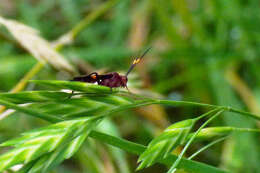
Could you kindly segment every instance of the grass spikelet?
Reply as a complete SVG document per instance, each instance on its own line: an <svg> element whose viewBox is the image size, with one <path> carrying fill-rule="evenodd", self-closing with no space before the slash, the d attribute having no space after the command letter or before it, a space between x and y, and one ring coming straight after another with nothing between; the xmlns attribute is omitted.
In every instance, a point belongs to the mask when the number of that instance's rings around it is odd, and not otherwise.
<svg viewBox="0 0 260 173"><path fill-rule="evenodd" d="M184 142L195 122L195 120L193 119L189 119L187 120L181 121L174 124L168 127L162 134L151 141L148 146L146 150L140 156L137 162L141 162L137 169L138 170L142 169L151 165L157 160L167 157L170 152L176 147Z"/></svg>
<svg viewBox="0 0 260 173"><path fill-rule="evenodd" d="M75 119L58 123L39 129L34 130L30 132L24 133L22 137L2 143L1 146L13 146L14 148L0 156L0 171L5 170L15 165L20 164L24 164L29 163L46 154L51 156L47 158L53 160L49 163L53 163L57 158L52 155L58 151L62 148L62 154L58 160L63 160L68 158L72 156L77 150L89 133L93 126L97 122L98 118L94 117L88 118ZM47 164L46 168L43 169L47 171L50 166Z"/></svg>

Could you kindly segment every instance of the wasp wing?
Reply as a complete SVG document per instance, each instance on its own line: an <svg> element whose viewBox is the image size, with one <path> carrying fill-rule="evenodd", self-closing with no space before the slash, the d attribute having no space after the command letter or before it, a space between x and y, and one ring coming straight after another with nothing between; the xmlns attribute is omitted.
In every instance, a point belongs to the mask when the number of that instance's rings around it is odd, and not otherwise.
<svg viewBox="0 0 260 173"><path fill-rule="evenodd" d="M99 75L95 72L93 73L92 73L88 75L84 76L75 77L70 81L77 81L81 82L94 83L98 81L98 79Z"/></svg>
<svg viewBox="0 0 260 173"><path fill-rule="evenodd" d="M111 72L110 74L100 75L98 75L98 79L100 80L109 79L113 77L113 74Z"/></svg>

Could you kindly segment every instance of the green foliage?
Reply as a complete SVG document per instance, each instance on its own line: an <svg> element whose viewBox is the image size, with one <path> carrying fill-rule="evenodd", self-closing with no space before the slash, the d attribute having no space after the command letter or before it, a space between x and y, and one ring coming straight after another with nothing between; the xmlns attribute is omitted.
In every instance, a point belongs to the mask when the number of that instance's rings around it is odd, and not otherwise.
<svg viewBox="0 0 260 173"><path fill-rule="evenodd" d="M23 134L23 136L19 138L7 141L1 144L1 146L11 146L15 147L15 148L0 156L0 172L15 165L23 163L23 164L27 164L33 161L37 160L39 161L34 162L34 165L29 172L36 172L40 170L44 172L48 172L50 168L51 168L59 162L63 161L65 159L69 158L76 152L95 124L98 118L81 118L67 121L63 121L46 127L29 132Z"/></svg>
<svg viewBox="0 0 260 173"><path fill-rule="evenodd" d="M172 151L174 149L178 146L182 144L186 141L187 136L195 122L195 120L193 119L187 119L189 120L184 120L176 123L172 125L165 129L165 130L162 134L151 141L148 146L144 153L139 157L138 162L142 161L142 162L137 169L141 169L145 167L151 166L158 158L166 158Z"/></svg>
<svg viewBox="0 0 260 173"><path fill-rule="evenodd" d="M5 156L2 165L17 165L0 172L31 172L74 173L83 172L102 173L106 172L123 173L135 172L137 157L128 157L134 154L139 155L139 168L148 167L141 172L158 173L166 172L163 165L173 172L178 168L188 172L225 172L229 170L235 173L242 172L260 172L259 124L255 121L260 119L259 102L260 98L259 55L259 24L260 13L259 2L255 0L244 1L242 0L234 1L214 0L210 1L166 0L143 0L139 1L123 0L92 1L78 0L52 0L24 1L2 0L0 6L0 81L0 142L15 141L8 146L0 147L1 158ZM133 58L137 56L149 45L153 48L128 78L128 86L132 94L123 89L115 89L111 92L109 88L70 81L78 72L82 75L95 71L101 73L114 71L124 74ZM86 132L76 134L66 129L60 129L58 124L73 122L75 119L83 122ZM50 135L54 132L67 134L56 148L50 150L56 139L38 138ZM176 127L179 123L193 121L183 131ZM42 131L40 136L33 136L34 131ZM19 163L23 163L22 168L18 171ZM75 128L81 131L79 126L75 124ZM36 148L27 147L27 143ZM195 156L197 161L191 161ZM173 149L175 154L171 154Z"/></svg>
<svg viewBox="0 0 260 173"><path fill-rule="evenodd" d="M29 91L17 93L2 93L0 103L6 106L36 117L56 123L52 125L30 131L22 134L22 137L7 141L1 144L2 147L10 146L14 148L5 153L0 156L0 170L2 171L21 163L24 165L20 172L48 172L58 165L64 160L73 156L89 135L94 137L100 133L92 130L105 118L109 116L115 116L116 113L130 109L147 105L156 104L179 106L198 106L214 108L210 111L196 118L180 121L166 128L162 134L151 141L146 149L131 148L131 144L126 146L118 146L124 148L129 147L128 150L140 154L139 161L142 161L138 168L139 169L150 166L156 162L162 162L172 157L170 153L175 148L180 145L184 145L187 141L194 141L209 140L213 138L226 136L237 128L227 127L214 127L203 129L199 130L195 133L190 133L195 122L217 111L222 110L232 111L232 108L218 107L218 106L188 102L171 101L155 99L143 98L137 95L130 94L124 95L126 93L120 91L109 93L107 92L108 88L91 84L86 84L77 82L59 81L32 81L41 84L50 86L56 89L73 89L76 93L69 93L58 91ZM118 139L113 139L113 141L107 141L104 137L105 142L117 146ZM199 172L209 171L212 168L202 167ZM26 102L31 104L22 107L16 104L25 104ZM70 107L65 111L61 111L65 105ZM254 118L255 115L244 112L244 115L249 115ZM248 131L260 132L257 130L253 130L249 129ZM184 164L183 169L189 170ZM196 166L197 162L192 163Z"/></svg>

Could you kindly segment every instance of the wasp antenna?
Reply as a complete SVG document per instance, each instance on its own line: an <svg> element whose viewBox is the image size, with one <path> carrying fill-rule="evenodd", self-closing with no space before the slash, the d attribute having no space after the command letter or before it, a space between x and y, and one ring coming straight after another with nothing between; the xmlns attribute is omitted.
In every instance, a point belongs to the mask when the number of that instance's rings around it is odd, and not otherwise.
<svg viewBox="0 0 260 173"><path fill-rule="evenodd" d="M132 64L126 74L127 77L128 75L132 70L140 61L148 52L152 47L149 47L149 48L145 50L143 54L139 57L135 58Z"/></svg>
<svg viewBox="0 0 260 173"><path fill-rule="evenodd" d="M152 47L148 47L150 48L147 48L141 57L137 59L142 59L148 52Z"/></svg>

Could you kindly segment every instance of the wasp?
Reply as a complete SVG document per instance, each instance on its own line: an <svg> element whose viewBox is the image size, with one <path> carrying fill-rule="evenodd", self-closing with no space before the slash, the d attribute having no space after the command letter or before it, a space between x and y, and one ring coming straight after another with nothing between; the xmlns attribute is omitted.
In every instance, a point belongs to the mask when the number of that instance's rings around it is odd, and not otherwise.
<svg viewBox="0 0 260 173"><path fill-rule="evenodd" d="M128 79L127 77L129 74L134 68L141 60L147 53L151 48L150 46L140 57L135 58L130 67L125 75L120 75L119 73L115 72L110 73L101 75L96 72L91 73L85 76L81 76L73 78L72 81L77 81L91 83L96 83L99 85L110 87L112 91L112 88L122 87L128 89L127 85Z"/></svg>

